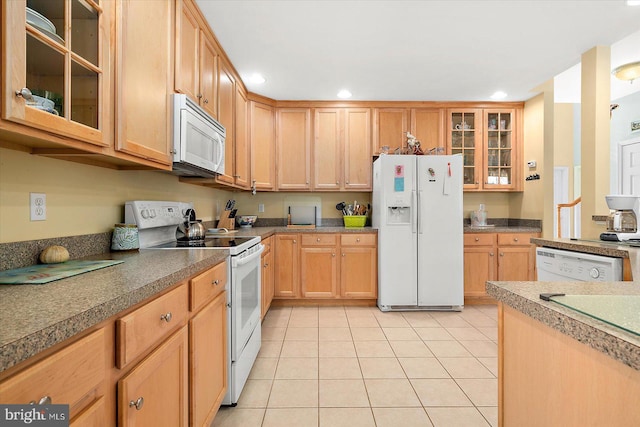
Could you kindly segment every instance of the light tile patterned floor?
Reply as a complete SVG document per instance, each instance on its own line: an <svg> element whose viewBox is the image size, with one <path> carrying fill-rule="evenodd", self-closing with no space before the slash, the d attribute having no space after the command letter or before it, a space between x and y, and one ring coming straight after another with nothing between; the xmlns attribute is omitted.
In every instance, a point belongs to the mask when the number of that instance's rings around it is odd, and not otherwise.
<svg viewBox="0 0 640 427"><path fill-rule="evenodd" d="M212 425L216 427L306 427L356 427L417 426L454 427L497 426L497 306L466 306L463 312L420 312L384 313L373 307L274 307L268 313L262 325L263 342L260 353L236 408L221 408Z"/></svg>

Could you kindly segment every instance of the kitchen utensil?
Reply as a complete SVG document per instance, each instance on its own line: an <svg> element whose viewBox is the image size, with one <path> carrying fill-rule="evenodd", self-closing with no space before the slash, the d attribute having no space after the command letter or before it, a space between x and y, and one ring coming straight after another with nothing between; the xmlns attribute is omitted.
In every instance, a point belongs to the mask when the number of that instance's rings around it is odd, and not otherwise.
<svg viewBox="0 0 640 427"><path fill-rule="evenodd" d="M234 218L236 217L237 209L232 209L229 215L229 218ZM235 204L235 201L233 201L233 204Z"/></svg>
<svg viewBox="0 0 640 427"><path fill-rule="evenodd" d="M345 202L340 202L336 205L336 209L339 211L343 211L346 206Z"/></svg>
<svg viewBox="0 0 640 427"><path fill-rule="evenodd" d="M191 242L204 240L206 232L206 228L202 225L201 220L196 220L195 210L191 209L187 209L184 216L185 220L184 222L178 225L176 232L176 239L180 242Z"/></svg>

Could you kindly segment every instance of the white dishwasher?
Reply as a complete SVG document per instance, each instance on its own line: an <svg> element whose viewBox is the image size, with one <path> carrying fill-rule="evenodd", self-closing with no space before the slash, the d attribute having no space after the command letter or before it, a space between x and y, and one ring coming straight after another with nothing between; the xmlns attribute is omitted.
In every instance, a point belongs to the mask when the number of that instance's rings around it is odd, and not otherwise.
<svg viewBox="0 0 640 427"><path fill-rule="evenodd" d="M596 281L600 282L617 281L622 281L622 258L617 258L549 248L543 247L536 248L536 257L537 281Z"/></svg>

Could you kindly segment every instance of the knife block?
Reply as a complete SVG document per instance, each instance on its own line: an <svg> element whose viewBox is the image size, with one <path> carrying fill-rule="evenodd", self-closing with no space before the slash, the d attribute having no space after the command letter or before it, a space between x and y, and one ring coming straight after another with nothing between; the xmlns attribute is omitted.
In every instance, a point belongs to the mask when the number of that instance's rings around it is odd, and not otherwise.
<svg viewBox="0 0 640 427"><path fill-rule="evenodd" d="M220 218L217 227L218 228L225 228L229 230L231 230L235 229L235 218L230 218L229 215L233 212L229 210L225 210L221 213Z"/></svg>

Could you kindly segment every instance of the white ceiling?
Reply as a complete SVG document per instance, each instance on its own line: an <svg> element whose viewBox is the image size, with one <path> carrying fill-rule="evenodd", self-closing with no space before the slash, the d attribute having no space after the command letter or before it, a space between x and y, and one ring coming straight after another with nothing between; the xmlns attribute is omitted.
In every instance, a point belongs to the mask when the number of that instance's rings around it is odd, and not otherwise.
<svg viewBox="0 0 640 427"><path fill-rule="evenodd" d="M478 101L489 100L492 93L500 89L507 93L506 101L524 101L535 95L534 88L580 62L581 54L597 45L610 45L640 30L640 6L627 6L624 0L490 0L357 1L307 0L302 1L242 0L196 0L224 49L250 91L278 100L335 100L339 89L348 88L353 94L352 100L389 100ZM256 72L260 73L268 80L260 86L248 83L248 76ZM640 61L640 45L635 48L633 61Z"/></svg>

